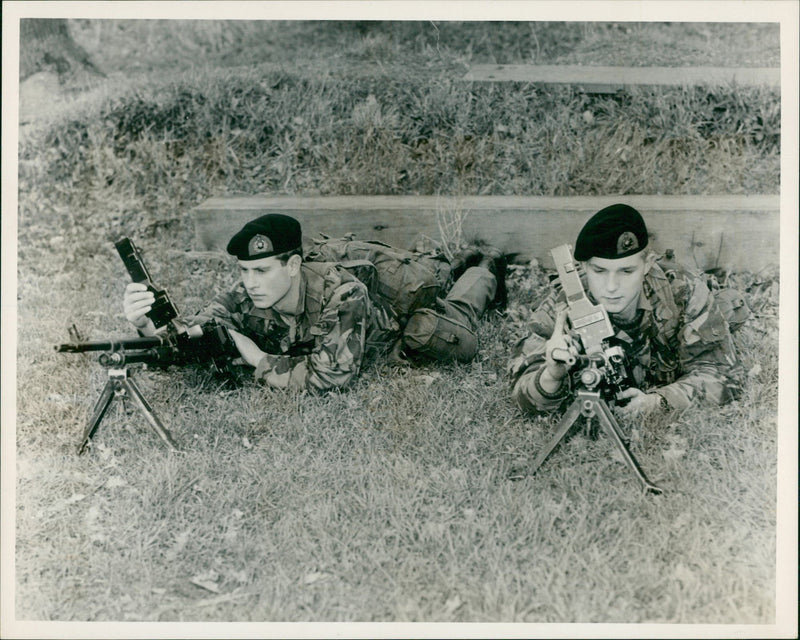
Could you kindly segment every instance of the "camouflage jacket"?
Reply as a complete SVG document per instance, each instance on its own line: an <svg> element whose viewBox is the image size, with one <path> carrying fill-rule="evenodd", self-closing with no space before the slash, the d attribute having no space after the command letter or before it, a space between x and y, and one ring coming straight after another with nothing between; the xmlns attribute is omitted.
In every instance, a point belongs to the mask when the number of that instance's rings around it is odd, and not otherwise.
<svg viewBox="0 0 800 640"><path fill-rule="evenodd" d="M695 401L704 400L720 405L737 396L740 390L741 372L727 323L703 277L678 264L657 261L645 276L639 303L638 320L626 326L612 319L617 337L625 342L634 381L640 389L654 391L666 399L672 409L682 410ZM555 397L545 397L537 386L537 374L545 361L545 344L552 334L558 310L566 306L565 297L558 286L536 310L530 323L530 335L517 344L508 367L513 383L512 396L524 410L551 411L557 409L568 396L566 390Z"/></svg>
<svg viewBox="0 0 800 640"><path fill-rule="evenodd" d="M303 263L301 270L301 293L296 316L290 317L282 316L273 310L256 308L240 281L231 291L217 295L205 309L188 321L201 324L212 319L251 338L265 354L255 369L256 380L271 387L322 391L347 385L359 372L365 354L387 349L399 329L391 316L370 301L365 285L337 263Z"/></svg>

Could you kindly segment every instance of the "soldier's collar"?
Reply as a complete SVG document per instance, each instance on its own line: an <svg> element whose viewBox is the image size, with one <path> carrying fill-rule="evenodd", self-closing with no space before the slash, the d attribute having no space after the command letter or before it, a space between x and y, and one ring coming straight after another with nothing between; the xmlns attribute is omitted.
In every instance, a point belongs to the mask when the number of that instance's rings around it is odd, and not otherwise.
<svg viewBox="0 0 800 640"><path fill-rule="evenodd" d="M301 268L300 273L299 293L298 300L295 317L299 316L305 312L306 306L305 302L306 296L306 276L303 270Z"/></svg>
<svg viewBox="0 0 800 640"><path fill-rule="evenodd" d="M637 309L641 309L647 311L652 311L652 305L648 297L643 290L640 293L638 302Z"/></svg>
<svg viewBox="0 0 800 640"><path fill-rule="evenodd" d="M253 305L247 315L264 318L268 318L273 317L272 309L263 309L256 307Z"/></svg>
<svg viewBox="0 0 800 640"><path fill-rule="evenodd" d="M284 318L288 317L296 319L305 312L305 299L306 285L305 276L301 269L299 277L298 293L297 302L294 311L291 313L282 314L273 308L272 311L278 316Z"/></svg>

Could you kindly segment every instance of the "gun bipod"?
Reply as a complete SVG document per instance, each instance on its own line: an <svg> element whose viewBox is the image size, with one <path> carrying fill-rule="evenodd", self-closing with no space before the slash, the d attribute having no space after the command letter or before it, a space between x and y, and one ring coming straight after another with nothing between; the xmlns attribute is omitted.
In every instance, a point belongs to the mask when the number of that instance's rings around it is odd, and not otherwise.
<svg viewBox="0 0 800 640"><path fill-rule="evenodd" d="M115 398L128 396L132 398L147 420L148 424L172 451L177 451L179 447L168 430L160 421L134 381L127 367L108 368L108 379L95 405L83 434L82 440L77 452L79 456L84 452L90 439L100 424L108 409Z"/></svg>
<svg viewBox="0 0 800 640"><path fill-rule="evenodd" d="M584 417L590 420L596 417L600 425L612 440L622 455L625 462L635 474L645 492L657 495L662 494L663 490L648 480L638 463L626 444L619 424L605 401L598 390L578 389L575 398L561 419L552 438L540 451L532 463L528 466L513 468L509 474L509 480L521 479L528 475L533 475L565 436L578 418Z"/></svg>

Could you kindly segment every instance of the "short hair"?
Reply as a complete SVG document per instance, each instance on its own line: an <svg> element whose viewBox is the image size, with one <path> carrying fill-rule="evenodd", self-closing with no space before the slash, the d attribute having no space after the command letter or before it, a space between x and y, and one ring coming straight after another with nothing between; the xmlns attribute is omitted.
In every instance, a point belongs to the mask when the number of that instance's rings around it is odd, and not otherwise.
<svg viewBox="0 0 800 640"><path fill-rule="evenodd" d="M299 255L302 259L304 258L303 251L302 247L293 249L277 255L272 257L276 257L281 263L284 267L286 265L291 257L295 255Z"/></svg>

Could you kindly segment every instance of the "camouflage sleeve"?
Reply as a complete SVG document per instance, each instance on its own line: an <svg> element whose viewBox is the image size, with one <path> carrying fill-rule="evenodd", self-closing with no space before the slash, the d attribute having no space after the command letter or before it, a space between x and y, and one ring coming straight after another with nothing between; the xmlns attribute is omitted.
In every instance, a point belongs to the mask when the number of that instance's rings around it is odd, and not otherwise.
<svg viewBox="0 0 800 640"><path fill-rule="evenodd" d="M538 379L545 362L545 345L552 335L558 308L556 293L552 292L542 303L534 313L529 324L530 333L527 337L519 341L513 351L513 355L507 368L512 380L512 399L525 411L551 412L559 408L567 394L566 385L550 395L540 388Z"/></svg>
<svg viewBox="0 0 800 640"><path fill-rule="evenodd" d="M240 282L233 290L216 295L208 305L197 314L184 320L189 324L203 324L212 320L228 328L241 331L243 324L240 306L246 295L243 284Z"/></svg>
<svg viewBox="0 0 800 640"><path fill-rule="evenodd" d="M309 355L296 356L265 354L254 371L256 380L271 387L300 390L304 389L322 391L346 385L358 374L364 353L365 337L370 310L366 287L361 282L351 281L337 287L323 309L318 321L312 326L311 331L315 338L315 346Z"/></svg>
<svg viewBox="0 0 800 640"><path fill-rule="evenodd" d="M695 401L706 401L720 406L738 396L741 390L741 370L727 323L718 306L713 295L702 278L686 276L684 282L680 284L686 304L683 315L683 321L678 330L677 348L682 374L676 381L655 390L667 400L672 408L682 410Z"/></svg>

